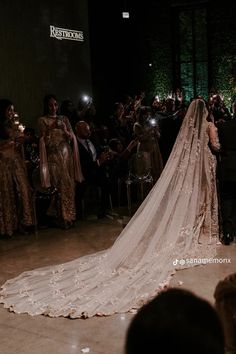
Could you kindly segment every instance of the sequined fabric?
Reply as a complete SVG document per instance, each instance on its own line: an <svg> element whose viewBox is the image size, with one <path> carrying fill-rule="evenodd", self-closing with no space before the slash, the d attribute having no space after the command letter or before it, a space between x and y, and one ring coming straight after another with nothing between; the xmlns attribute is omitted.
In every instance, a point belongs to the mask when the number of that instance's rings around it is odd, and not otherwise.
<svg viewBox="0 0 236 354"><path fill-rule="evenodd" d="M2 140L0 143L0 233L2 234L11 235L18 228L19 224L27 226L33 225L32 202L31 190L29 185L25 163L23 159L12 140Z"/></svg>
<svg viewBox="0 0 236 354"><path fill-rule="evenodd" d="M69 138L59 126L56 118L44 117L39 118L39 129L41 138L40 140L40 144L45 144L47 163L50 180L50 186L56 188L57 192L56 194L52 196L51 202L47 212L47 214L62 222L70 222L74 220L76 216L75 203L75 186L74 167L72 151ZM68 131L72 131L67 117L63 117L63 122L68 126Z"/></svg>

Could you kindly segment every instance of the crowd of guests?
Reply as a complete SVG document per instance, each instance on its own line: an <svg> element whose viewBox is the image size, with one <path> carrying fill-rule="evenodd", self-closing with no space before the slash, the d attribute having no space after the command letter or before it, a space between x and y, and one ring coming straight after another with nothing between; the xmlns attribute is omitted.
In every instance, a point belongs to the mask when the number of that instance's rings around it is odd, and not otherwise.
<svg viewBox="0 0 236 354"><path fill-rule="evenodd" d="M142 92L133 98L128 96L122 101L115 103L112 113L103 123L96 124L96 111L91 99L79 102L77 109L71 100L64 100L60 106L55 94L45 95L43 103L43 113L38 122L38 135L32 127L24 128L20 123L13 102L7 99L0 99L0 235L11 235L16 231L26 233L32 231L38 221L37 209L34 204L36 192L49 196L45 214L54 224L65 229L71 227L76 220L81 217L83 199L87 189L91 185L97 186L101 193L97 208L97 215L100 219L106 215L110 195L115 199L118 178L126 178L129 168L129 162L135 154L144 152L150 155L150 172L154 180L157 181L168 158L183 120L187 107L179 94L161 101L155 96L149 105L144 104L145 94ZM172 353L186 353L190 352L206 354L225 353L225 348L230 353L236 353L235 330L236 304L235 300L236 278L234 274L229 276L218 284L215 290L216 310L204 300L185 290L171 289L163 292L143 307L133 319L127 332L125 348L126 354L136 354L150 351ZM233 102L231 112L225 105L221 96L213 93L208 100L209 118L218 127L226 121L233 121L236 117L236 104ZM223 193L230 193L233 187L227 183Z"/></svg>
<svg viewBox="0 0 236 354"><path fill-rule="evenodd" d="M13 102L7 99L0 99L0 235L12 235L14 231L30 232L37 221L34 199L36 191L50 196L45 215L56 225L63 228L71 227L82 211L82 201L89 185L100 187L101 195L98 206L98 217L104 217L109 201L109 194L116 195L117 179L127 176L130 160L134 154L144 152L150 155L150 172L154 180L157 181L168 158L179 130L187 108L179 95L161 101L154 96L149 106L142 104L145 97L143 92L132 98L128 97L122 102L115 103L111 116L100 125L96 125L96 110L90 98L86 103L81 101L77 110L71 100L64 100L60 108L56 96L52 94L44 97L43 106L43 114L38 121L38 135L32 127L21 128ZM167 289L141 308L131 322L126 335L125 354L135 354L147 352L186 353L190 351L194 353L211 354L236 353L236 300L236 275L232 274L219 282L215 290L215 308L206 301L186 290L176 289ZM225 127L232 129L231 125L223 125L227 120L234 123L236 116L236 105L232 103L232 112L226 107L221 96L213 93L208 100L209 119L219 128L219 136ZM227 178L221 178L225 184L222 189L224 194L232 194L235 185L229 184ZM231 161L226 162L220 174L226 174L228 168L235 168ZM222 211L229 209L228 199L224 197ZM233 144L235 136L226 141L221 137L222 144Z"/></svg>
<svg viewBox="0 0 236 354"><path fill-rule="evenodd" d="M99 197L97 203L97 217L102 218L107 215L111 199L114 205L118 202L118 182L126 180L133 156L144 154L148 157L150 173L155 183L158 179L170 154L187 108L180 90L161 101L157 95L147 104L144 91L132 97L127 95L113 106L110 116L103 120L98 120L95 106L91 97L82 97L77 106L69 98L59 103L54 94L46 95L43 101L43 114L38 120L37 130L31 127L23 127L15 110L13 102L7 99L0 99L0 194L1 198L0 209L0 235L11 235L16 231L28 233L40 222L44 223L46 219L52 224L66 229L72 226L76 220L83 217L83 202L87 189L91 186L97 187L99 191ZM217 125L235 116L234 104L231 112L227 109L221 96L213 93L208 100L209 117ZM40 195L46 197L46 204L35 207L35 198Z"/></svg>

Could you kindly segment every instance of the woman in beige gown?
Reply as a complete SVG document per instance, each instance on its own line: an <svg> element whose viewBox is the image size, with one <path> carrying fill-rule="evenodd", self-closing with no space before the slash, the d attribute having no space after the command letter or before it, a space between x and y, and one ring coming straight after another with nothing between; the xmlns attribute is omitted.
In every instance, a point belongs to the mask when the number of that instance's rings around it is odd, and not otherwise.
<svg viewBox="0 0 236 354"><path fill-rule="evenodd" d="M207 259L215 256L218 238L218 210L215 175L216 160L209 147L209 140L214 149L219 149L219 144L217 140L217 132L214 124L207 121L208 113L203 100L197 99L191 103L185 117L171 155L160 177L146 198L110 249L93 254L86 255L67 263L37 269L20 274L17 278L7 281L2 287L0 294L0 301L6 307L17 313L27 313L31 315L43 314L54 317L62 316L74 318L79 317L90 317L96 315L109 315L128 311L139 307L154 296L168 284L171 277L177 269L194 265L191 259L196 258Z"/></svg>
<svg viewBox="0 0 236 354"><path fill-rule="evenodd" d="M14 116L15 112L13 103L7 99L1 99L0 102L0 235L12 235L14 231L26 232L28 227L32 226L34 224L32 198L31 188L28 179L26 167L22 152L23 134L17 129L18 125L14 124ZM22 140L20 144L20 139Z"/></svg>
<svg viewBox="0 0 236 354"><path fill-rule="evenodd" d="M46 188L52 187L56 189L56 193L52 194L51 202L48 209L47 214L52 217L55 223L62 228L69 228L76 219L75 196L75 181L81 182L83 178L80 166L78 147L76 139L68 119L66 116L60 116L57 114L58 108L57 98L53 95L47 95L44 99L44 115L40 117L38 122L40 139L40 169L42 186Z"/></svg>

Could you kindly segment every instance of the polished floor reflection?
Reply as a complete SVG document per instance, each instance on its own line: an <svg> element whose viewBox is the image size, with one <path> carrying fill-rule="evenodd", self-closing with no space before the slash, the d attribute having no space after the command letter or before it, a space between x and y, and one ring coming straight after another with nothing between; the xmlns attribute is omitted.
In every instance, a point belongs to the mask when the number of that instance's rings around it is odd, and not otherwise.
<svg viewBox="0 0 236 354"><path fill-rule="evenodd" d="M126 330L129 323L134 314L130 313L116 315L105 317L96 317L84 320L80 319L52 318L41 316L31 317L25 314L19 315L11 313L0 305L0 354L7 354L50 354L65 354L84 353L88 352L94 354L122 354ZM23 271L58 263L69 261L82 255L95 252L110 247L122 229L122 222L120 218L98 220L94 219L78 222L75 227L69 230L63 230L52 228L40 230L37 235L15 235L9 239L0 237L0 285L8 279L16 276ZM227 263L209 264L178 271L171 281L171 286L179 286L184 287L213 302L213 292L218 281L236 270L236 243L229 246L219 246L217 258L223 263L222 259L228 259Z"/></svg>

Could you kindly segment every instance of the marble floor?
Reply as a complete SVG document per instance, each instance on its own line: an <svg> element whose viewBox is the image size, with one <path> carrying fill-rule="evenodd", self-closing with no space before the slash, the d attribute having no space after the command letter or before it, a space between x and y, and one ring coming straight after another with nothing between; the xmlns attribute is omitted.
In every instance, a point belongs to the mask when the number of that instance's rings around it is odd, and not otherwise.
<svg viewBox="0 0 236 354"><path fill-rule="evenodd" d="M51 318L43 316L31 317L25 314L19 315L10 312L0 305L0 354L7 354L63 354L87 353L96 354L122 354L126 330L129 323L134 314L130 313L116 315L105 317L96 317L85 320L81 319ZM8 279L16 276L23 271L43 266L65 262L86 254L107 248L112 244L122 229L122 224L118 218L97 220L92 218L89 220L78 222L76 226L69 230L63 230L52 228L41 230L36 234L28 235L14 235L11 239L0 238L0 286ZM197 294L212 302L214 289L218 281L236 270L236 243L229 246L218 246L218 258L228 258L231 263L203 265L179 271L172 277L171 286L180 286L193 291Z"/></svg>

